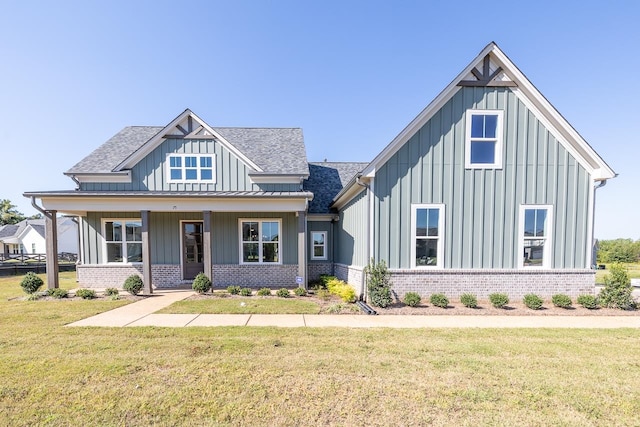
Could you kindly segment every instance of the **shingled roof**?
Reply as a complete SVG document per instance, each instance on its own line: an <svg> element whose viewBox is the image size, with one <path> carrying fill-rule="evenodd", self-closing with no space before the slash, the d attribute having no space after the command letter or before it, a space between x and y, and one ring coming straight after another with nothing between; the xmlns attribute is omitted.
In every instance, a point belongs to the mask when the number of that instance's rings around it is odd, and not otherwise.
<svg viewBox="0 0 640 427"><path fill-rule="evenodd" d="M314 193L314 198L309 205L309 213L314 213L318 214L330 212L330 206L334 198L352 178L366 167L369 163L349 162L322 162L318 163L309 163L310 177L304 181L304 190Z"/></svg>

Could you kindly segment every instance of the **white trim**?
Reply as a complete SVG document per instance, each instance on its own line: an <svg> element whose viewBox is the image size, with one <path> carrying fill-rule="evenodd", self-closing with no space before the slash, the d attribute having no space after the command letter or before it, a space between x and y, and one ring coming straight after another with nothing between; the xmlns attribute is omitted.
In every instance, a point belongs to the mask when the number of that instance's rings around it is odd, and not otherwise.
<svg viewBox="0 0 640 427"><path fill-rule="evenodd" d="M367 188L358 184L354 181L352 185L343 193L339 197L335 199L332 206L339 210L343 207L359 194Z"/></svg>
<svg viewBox="0 0 640 427"><path fill-rule="evenodd" d="M169 184L186 183L201 184L199 183L210 184L216 184L216 179L217 168L216 165L216 155L213 153L203 153L199 154L187 153L167 153L165 160L165 182ZM187 167L185 163L185 157L195 157L197 164L196 168L190 167L188 169L197 169L198 179L192 180L186 179L186 171ZM212 178L209 180L203 180L201 177L202 168L200 164L200 159L206 157L211 158L211 164ZM171 167L170 160L171 157L177 157L181 158L182 164L180 168L182 177L181 179L171 179L171 169L179 169L176 167Z"/></svg>
<svg viewBox="0 0 640 427"><path fill-rule="evenodd" d="M410 269L443 269L444 264L445 214L445 204L411 204L411 219L410 240L411 244L410 253ZM416 266L416 237L415 233L417 222L416 214L418 209L439 209L438 222L437 251L438 255L436 264L431 266Z"/></svg>
<svg viewBox="0 0 640 427"><path fill-rule="evenodd" d="M328 236L328 231L310 231L311 237L310 241L311 251L311 260L327 260L328 258L327 254L328 246L328 242L327 238ZM323 256L319 257L315 256L315 247L321 245L316 245L313 236L314 233L321 234L323 235Z"/></svg>
<svg viewBox="0 0 640 427"><path fill-rule="evenodd" d="M318 214L308 213L307 216L307 222L334 222L339 221L339 215L333 214Z"/></svg>
<svg viewBox="0 0 640 427"><path fill-rule="evenodd" d="M553 231L553 225L554 221L553 212L553 205L533 204L520 204L519 209L518 244L518 253L516 257L517 262L516 269L550 269L553 255L553 244L554 240ZM532 209L543 209L547 210L545 229L545 237L544 235L545 244L543 248L543 263L539 266L524 266L524 232L525 210L530 210Z"/></svg>
<svg viewBox="0 0 640 427"><path fill-rule="evenodd" d="M142 228L142 218L101 218L101 233L100 237L102 241L102 265L139 265L144 262L129 262L125 261L128 257L126 244L128 243L126 239L126 222L139 222ZM124 226L122 229L122 252L123 262L109 262L108 259L106 232L106 222L122 222ZM143 244L142 239L140 242L136 241L130 243L136 243Z"/></svg>
<svg viewBox="0 0 640 427"><path fill-rule="evenodd" d="M592 259L594 241L595 198L596 187L593 178L589 180L588 204L587 227L586 251L585 268L593 268L593 266L597 264L597 259Z"/></svg>
<svg viewBox="0 0 640 427"><path fill-rule="evenodd" d="M131 171L124 171L122 172L114 173L92 174L67 174L74 178L81 183L132 183Z"/></svg>
<svg viewBox="0 0 640 427"><path fill-rule="evenodd" d="M239 246L239 265L283 265L283 237L282 218L238 218ZM242 223L244 222L258 222L259 226L258 254L259 258L259 262L243 262L243 246ZM279 250L278 258L278 262L263 262L262 260L263 244L266 243L262 241L262 222L278 222L278 252ZM274 242L265 242L269 244Z"/></svg>
<svg viewBox="0 0 640 427"><path fill-rule="evenodd" d="M503 165L504 151L503 147L504 135L503 116L504 110L478 109L471 109L466 111L465 120L465 169L502 169ZM475 115L493 115L497 116L496 131L496 138L471 138L472 118ZM495 141L494 163L471 163L471 151L472 139L475 141Z"/></svg>
<svg viewBox="0 0 640 427"><path fill-rule="evenodd" d="M301 184L306 177L302 175L289 175L253 174L249 173L249 177L252 182L258 184Z"/></svg>
<svg viewBox="0 0 640 427"><path fill-rule="evenodd" d="M179 233L180 239L179 237L180 243L179 241L180 247L180 274L181 280L193 280L191 279L185 279L184 266L184 238L183 231L184 233L183 223L196 223L198 222L203 224L203 232L204 230L204 220L188 220L179 220ZM204 250L203 252L203 262L204 260ZM203 246L204 248L204 241Z"/></svg>
<svg viewBox="0 0 640 427"><path fill-rule="evenodd" d="M369 184L369 195L368 218L368 223L369 227L368 232L368 250L369 248L368 258L367 262L374 258L375 254L374 238L375 222L375 191L374 193L375 185L375 178L371 177Z"/></svg>

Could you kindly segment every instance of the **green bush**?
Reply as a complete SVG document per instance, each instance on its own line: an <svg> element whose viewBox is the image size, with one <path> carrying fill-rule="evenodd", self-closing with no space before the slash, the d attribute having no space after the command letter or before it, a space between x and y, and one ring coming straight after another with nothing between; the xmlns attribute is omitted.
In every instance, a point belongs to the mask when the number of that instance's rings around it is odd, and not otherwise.
<svg viewBox="0 0 640 427"><path fill-rule="evenodd" d="M509 299L507 295L502 293L493 293L489 295L490 304L491 303L493 307L498 308L503 308L509 303Z"/></svg>
<svg viewBox="0 0 640 427"><path fill-rule="evenodd" d="M132 295L138 295L143 288L143 282L141 277L137 275L130 275L125 281L123 285L123 289Z"/></svg>
<svg viewBox="0 0 640 427"><path fill-rule="evenodd" d="M40 295L36 293L32 293L34 294L28 294L27 299L29 301L35 301L39 299L40 297Z"/></svg>
<svg viewBox="0 0 640 427"><path fill-rule="evenodd" d="M114 288L106 288L104 292L105 295L108 296L118 296L119 294L119 293L118 289Z"/></svg>
<svg viewBox="0 0 640 427"><path fill-rule="evenodd" d="M447 308L449 303L449 301L447 297L442 293L435 293L430 296L430 303L435 306L443 308Z"/></svg>
<svg viewBox="0 0 640 427"><path fill-rule="evenodd" d="M21 286L24 292L28 294L33 294L38 291L43 284L43 280L33 272L28 272L24 277L20 283Z"/></svg>
<svg viewBox="0 0 640 427"><path fill-rule="evenodd" d="M330 293L339 297L345 302L355 302L356 298L355 291L353 287L349 285L345 282L337 279L338 278L334 278L326 282L327 289Z"/></svg>
<svg viewBox="0 0 640 427"><path fill-rule="evenodd" d="M609 267L609 273L604 278L605 285L599 295L600 304L604 307L611 308L616 308L626 310L636 308L636 304L632 297L632 286L626 268L620 264L614 264Z"/></svg>
<svg viewBox="0 0 640 427"><path fill-rule="evenodd" d="M537 310L541 309L543 304L543 300L538 296L534 294L526 294L523 299L524 304L529 308L533 310Z"/></svg>
<svg viewBox="0 0 640 427"><path fill-rule="evenodd" d="M227 292L230 294L234 295L238 295L239 294L241 289L240 286L234 285L232 285L227 287Z"/></svg>
<svg viewBox="0 0 640 427"><path fill-rule="evenodd" d="M271 289L269 288L263 287L265 288L262 288L257 291L257 295L260 296L270 296L271 294Z"/></svg>
<svg viewBox="0 0 640 427"><path fill-rule="evenodd" d="M276 291L276 295L279 297L284 298L288 298L291 296L289 290L285 288L281 288Z"/></svg>
<svg viewBox="0 0 640 427"><path fill-rule="evenodd" d="M319 279L319 283L316 284L320 286L319 287L326 289L327 287L327 283L330 281L334 280L338 280L336 276L326 275L320 275Z"/></svg>
<svg viewBox="0 0 640 427"><path fill-rule="evenodd" d="M299 287L294 289L294 294L297 296L305 296L307 295L307 291L303 287Z"/></svg>
<svg viewBox="0 0 640 427"><path fill-rule="evenodd" d="M239 294L242 296L252 296L252 289L250 288L245 287L240 289Z"/></svg>
<svg viewBox="0 0 640 427"><path fill-rule="evenodd" d="M75 293L76 296L81 298L84 299L92 299L96 298L96 294L94 290L90 289L78 289Z"/></svg>
<svg viewBox="0 0 640 427"><path fill-rule="evenodd" d="M403 302L407 305L411 307L415 307L419 305L421 301L421 298L419 294L415 292L407 292L404 297Z"/></svg>
<svg viewBox="0 0 640 427"><path fill-rule="evenodd" d="M321 288L316 291L316 296L321 299L326 301L330 299L331 297L331 295L327 289L325 289Z"/></svg>
<svg viewBox="0 0 640 427"><path fill-rule="evenodd" d="M572 305L572 301L570 297L564 294L556 294L552 296L552 303L557 307L566 308L570 308Z"/></svg>
<svg viewBox="0 0 640 427"><path fill-rule="evenodd" d="M199 273L195 278L192 284L192 289L198 293L198 294L202 294L208 292L211 288L212 284L210 279L203 273Z"/></svg>
<svg viewBox="0 0 640 427"><path fill-rule="evenodd" d="M375 264L374 258L371 260L364 270L366 277L367 288L371 304L378 307L385 308L392 304L393 301L390 289L391 287L389 273L384 259Z"/></svg>
<svg viewBox="0 0 640 427"><path fill-rule="evenodd" d="M599 303L598 298L592 295L584 294L577 297L577 303L585 308L590 309L596 309L599 307Z"/></svg>
<svg viewBox="0 0 640 427"><path fill-rule="evenodd" d="M58 288L54 288L56 289L48 289L47 291L47 295L57 299L60 299L68 297L68 291Z"/></svg>
<svg viewBox="0 0 640 427"><path fill-rule="evenodd" d="M477 297L474 295L469 293L465 293L460 296L460 300L462 304L466 307L471 308L477 308Z"/></svg>

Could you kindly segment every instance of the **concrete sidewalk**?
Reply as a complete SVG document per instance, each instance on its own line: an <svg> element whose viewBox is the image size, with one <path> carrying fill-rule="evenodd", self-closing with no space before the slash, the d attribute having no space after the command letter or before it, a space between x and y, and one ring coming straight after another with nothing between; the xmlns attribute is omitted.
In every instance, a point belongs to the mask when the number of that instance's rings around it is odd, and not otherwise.
<svg viewBox="0 0 640 427"><path fill-rule="evenodd" d="M158 291L152 296L131 304L72 323L65 326L130 327L148 326L165 327L218 327L222 326L287 327L336 327L359 328L384 327L391 328L640 328L640 316L505 316L469 315L461 316L439 315L435 316L405 315L370 316L364 315L317 315L301 314L283 315L241 314L152 314L157 311L174 303L194 295L193 291L175 290L177 291Z"/></svg>

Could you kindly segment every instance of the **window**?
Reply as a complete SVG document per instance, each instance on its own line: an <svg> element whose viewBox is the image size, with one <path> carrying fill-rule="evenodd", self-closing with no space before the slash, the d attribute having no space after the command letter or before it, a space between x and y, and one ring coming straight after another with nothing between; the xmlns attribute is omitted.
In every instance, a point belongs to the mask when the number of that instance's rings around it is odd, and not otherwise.
<svg viewBox="0 0 640 427"><path fill-rule="evenodd" d="M503 112L498 110L468 110L466 117L465 164L466 168L494 168L498 169L502 167L502 124Z"/></svg>
<svg viewBox="0 0 640 427"><path fill-rule="evenodd" d="M34 254L36 253L36 245L37 244L33 243L31 245L31 253Z"/></svg>
<svg viewBox="0 0 640 427"><path fill-rule="evenodd" d="M106 263L131 263L142 262L142 229L141 220L135 219L129 220L106 220L103 224L104 229L105 251L105 259Z"/></svg>
<svg viewBox="0 0 640 427"><path fill-rule="evenodd" d="M311 259L322 260L327 260L327 255L326 251L327 241L326 237L328 232L323 231L321 232L311 232L312 243L312 250Z"/></svg>
<svg viewBox="0 0 640 427"><path fill-rule="evenodd" d="M549 268L550 264L550 243L549 238L551 234L551 206L522 206L520 214L521 218L521 240L520 244L522 257L520 267L538 267Z"/></svg>
<svg viewBox="0 0 640 427"><path fill-rule="evenodd" d="M431 267L440 268L443 266L443 259L444 205L412 205L412 212L411 223L412 231L411 268L427 268Z"/></svg>
<svg viewBox="0 0 640 427"><path fill-rule="evenodd" d="M167 174L169 183L196 183L201 182L214 183L214 155L177 154L169 154L167 164L168 170Z"/></svg>
<svg viewBox="0 0 640 427"><path fill-rule="evenodd" d="M280 252L280 231L281 225L280 220L252 220L245 219L240 221L241 242L240 249L241 253L240 255L241 263L281 263Z"/></svg>

